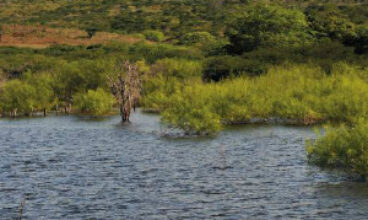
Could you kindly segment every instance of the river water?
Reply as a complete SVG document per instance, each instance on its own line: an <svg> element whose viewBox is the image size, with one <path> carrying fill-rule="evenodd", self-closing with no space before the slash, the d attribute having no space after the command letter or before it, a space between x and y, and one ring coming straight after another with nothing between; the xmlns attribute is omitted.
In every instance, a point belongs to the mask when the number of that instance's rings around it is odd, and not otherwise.
<svg viewBox="0 0 368 220"><path fill-rule="evenodd" d="M76 219L159 219L305 219L366 219L368 215L368 185L348 178L341 173L321 170L307 164L304 143L306 139L315 137L313 128L306 128L278 126L246 126L227 129L214 138L168 138L161 135L165 128L159 124L158 116L135 113L130 125L120 125L118 116L114 116L101 121L94 121L82 119L75 116L52 116L45 118L21 119L0 119L0 220L13 220L18 216L20 203L24 200L23 219L29 220Z"/></svg>

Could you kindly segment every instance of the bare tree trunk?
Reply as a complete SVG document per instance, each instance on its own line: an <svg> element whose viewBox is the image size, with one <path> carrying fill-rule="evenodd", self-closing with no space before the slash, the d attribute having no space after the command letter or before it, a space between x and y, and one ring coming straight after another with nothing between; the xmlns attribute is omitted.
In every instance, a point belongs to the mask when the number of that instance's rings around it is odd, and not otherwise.
<svg viewBox="0 0 368 220"><path fill-rule="evenodd" d="M43 109L44 117L48 116L47 115L47 111L46 108Z"/></svg>
<svg viewBox="0 0 368 220"><path fill-rule="evenodd" d="M123 106L122 104L120 107L120 112L123 124L124 122L128 122L129 120L128 116L127 118L127 113L124 107Z"/></svg>
<svg viewBox="0 0 368 220"><path fill-rule="evenodd" d="M135 98L133 102L133 109L135 113L136 109L137 99Z"/></svg>
<svg viewBox="0 0 368 220"><path fill-rule="evenodd" d="M108 77L112 93L115 97L119 105L121 117L122 117L122 122L129 122L130 114L133 107L135 111L135 104L136 100L140 97L140 79L138 70L136 65L132 65L128 62L116 66L116 69L113 77Z"/></svg>
<svg viewBox="0 0 368 220"><path fill-rule="evenodd" d="M129 117L128 113L124 110L124 112L122 114L122 122L124 123L125 122L129 122Z"/></svg>

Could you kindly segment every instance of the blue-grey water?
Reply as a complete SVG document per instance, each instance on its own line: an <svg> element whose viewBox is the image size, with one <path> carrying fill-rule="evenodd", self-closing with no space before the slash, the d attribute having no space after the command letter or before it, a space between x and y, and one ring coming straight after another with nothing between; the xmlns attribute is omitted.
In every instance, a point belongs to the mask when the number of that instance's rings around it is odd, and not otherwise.
<svg viewBox="0 0 368 220"><path fill-rule="evenodd" d="M306 139L315 137L313 129L281 126L246 126L228 129L213 138L166 138L161 135L165 128L159 124L158 116L135 113L130 125L120 125L118 116L114 116L101 121L84 120L75 116L52 116L45 118L21 119L0 119L0 220L12 220L18 217L20 203L24 200L23 219L30 220L119 219L235 219L366 219L368 215L368 184L352 180L339 173L321 170L313 166L308 165L304 145Z"/></svg>

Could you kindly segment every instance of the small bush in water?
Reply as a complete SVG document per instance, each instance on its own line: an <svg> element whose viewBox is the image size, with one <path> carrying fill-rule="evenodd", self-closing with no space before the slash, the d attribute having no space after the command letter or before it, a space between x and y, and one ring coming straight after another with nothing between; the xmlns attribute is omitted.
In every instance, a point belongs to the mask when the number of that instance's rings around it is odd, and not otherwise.
<svg viewBox="0 0 368 220"><path fill-rule="evenodd" d="M333 128L327 127L325 136L320 136L316 141L307 143L307 149L309 160L312 164L314 164L324 167L333 168L340 168L353 173L358 174L366 178L368 174L368 122L360 119L352 128L342 124L339 128Z"/></svg>
<svg viewBox="0 0 368 220"><path fill-rule="evenodd" d="M109 93L100 88L99 87L96 91L92 90L88 90L88 92L86 93L79 93L74 96L74 103L79 112L86 114L88 114L94 116L102 116L107 114L110 113L115 102L114 97Z"/></svg>

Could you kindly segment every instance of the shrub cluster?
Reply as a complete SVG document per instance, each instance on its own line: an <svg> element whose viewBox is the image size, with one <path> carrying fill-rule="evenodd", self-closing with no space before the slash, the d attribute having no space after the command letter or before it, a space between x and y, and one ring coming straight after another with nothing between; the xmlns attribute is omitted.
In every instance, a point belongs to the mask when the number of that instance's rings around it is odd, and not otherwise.
<svg viewBox="0 0 368 220"><path fill-rule="evenodd" d="M115 98L109 93L100 88L99 87L96 91L92 90L88 90L87 93L79 93L74 96L74 104L80 113L86 114L94 116L102 116L111 113L113 106L115 102Z"/></svg>
<svg viewBox="0 0 368 220"><path fill-rule="evenodd" d="M201 133L205 131L209 133L217 132L221 128L221 124L250 123L253 119L257 118L265 122L272 118L295 124L313 124L324 121L353 122L356 117L366 117L368 113L368 85L365 79L367 71L352 67L345 64L336 64L332 74L326 74L321 68L304 65L289 65L270 68L268 73L256 78L243 77L226 80L219 83L204 83L194 80L184 86L173 79L169 80L163 77L157 78L151 86L151 92L146 95L146 108L152 108L163 111L163 120L186 130L190 130ZM155 85L160 89L152 89ZM203 116L208 115L205 121Z"/></svg>
<svg viewBox="0 0 368 220"><path fill-rule="evenodd" d="M312 164L318 165L322 167L333 168L339 168L351 173L355 173L364 177L368 177L368 124L366 120L359 120L351 127L346 125L342 125L337 128L327 127L326 129L326 133L323 137L321 133L316 141L307 143L307 149L309 160Z"/></svg>

